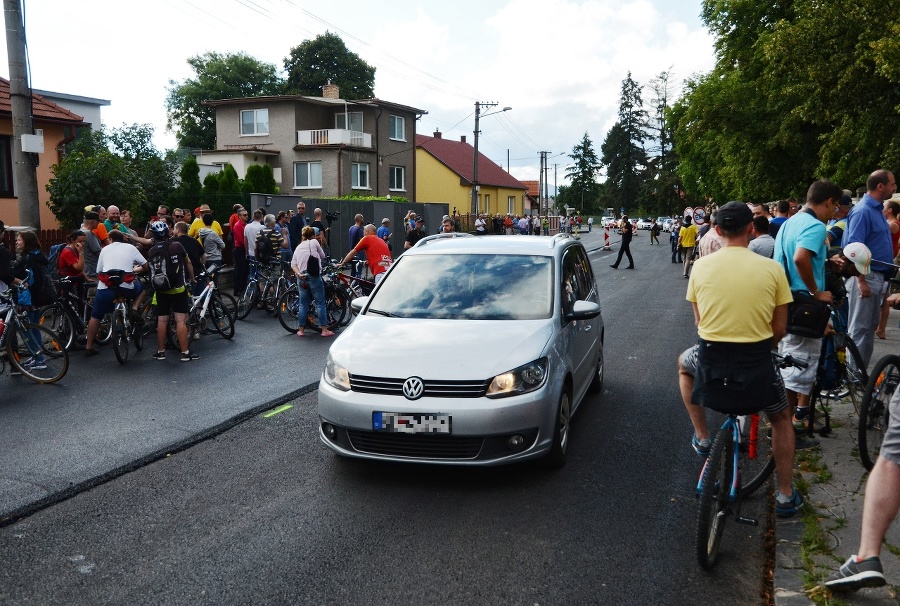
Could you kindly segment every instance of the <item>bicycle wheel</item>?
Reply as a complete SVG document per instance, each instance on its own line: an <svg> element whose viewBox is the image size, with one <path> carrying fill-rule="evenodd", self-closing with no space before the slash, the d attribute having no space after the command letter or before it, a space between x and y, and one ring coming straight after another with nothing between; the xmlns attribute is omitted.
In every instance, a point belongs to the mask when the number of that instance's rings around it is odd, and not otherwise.
<svg viewBox="0 0 900 606"><path fill-rule="evenodd" d="M842 385L846 386L846 395L842 396L850 398L857 413L859 413L864 390L869 380L869 376L867 372L860 353L856 344L849 336L845 336L845 359L844 370L840 379Z"/></svg>
<svg viewBox="0 0 900 606"><path fill-rule="evenodd" d="M207 317L217 332L226 339L231 339L235 334L234 319L228 311L219 294L213 294L208 306L207 313Z"/></svg>
<svg viewBox="0 0 900 606"><path fill-rule="evenodd" d="M298 320L299 294L298 289L293 287L283 293L276 304L276 314L282 326L290 333L296 333L298 330L306 325L306 316L305 314Z"/></svg>
<svg viewBox="0 0 900 606"><path fill-rule="evenodd" d="M128 361L129 345L128 332L125 320L121 311L117 309L113 313L112 325L113 339L113 347L116 358L121 365Z"/></svg>
<svg viewBox="0 0 900 606"><path fill-rule="evenodd" d="M245 289L237 304L237 319L244 320L254 308L257 304L259 298L258 285L256 281L251 281Z"/></svg>
<svg viewBox="0 0 900 606"><path fill-rule="evenodd" d="M9 363L25 377L37 383L52 383L58 381L67 373L69 362L67 351L63 348L61 338L43 325L27 323L22 324L16 323L16 330L12 331L8 337L6 349Z"/></svg>
<svg viewBox="0 0 900 606"><path fill-rule="evenodd" d="M771 445L771 440L767 431L759 430L759 417L754 421L750 415L742 419L740 423L741 435L741 455L739 459L739 476L741 480L740 494L742 498L757 490L773 473L775 465ZM754 431L753 425L757 425Z"/></svg>
<svg viewBox="0 0 900 606"><path fill-rule="evenodd" d="M342 326L348 324L351 316L348 311L350 297L346 292L343 287L332 285L330 288L326 286L326 311L328 318L330 327Z"/></svg>
<svg viewBox="0 0 900 606"><path fill-rule="evenodd" d="M219 297L221 302L232 319L233 323L237 321L237 311L238 307L237 300L231 295L221 290L217 289L215 292Z"/></svg>
<svg viewBox="0 0 900 606"><path fill-rule="evenodd" d="M41 309L38 323L47 328L58 335L61 340L62 346L67 350L71 349L75 339L75 320L70 316L70 312L59 303L54 303Z"/></svg>
<svg viewBox="0 0 900 606"><path fill-rule="evenodd" d="M113 337L112 322L112 314L106 314L101 321L100 327L95 338L96 342L104 344L108 342Z"/></svg>
<svg viewBox="0 0 900 606"><path fill-rule="evenodd" d="M858 432L858 446L861 462L867 470L871 471L877 458L889 420L889 403L897 388L900 383L900 356L891 354L880 359L876 364L868 381L860 404Z"/></svg>
<svg viewBox="0 0 900 606"><path fill-rule="evenodd" d="M729 492L733 470L733 443L731 432L727 430L720 430L714 440L703 472L697 526L696 544L698 563L705 569L710 569L715 565L728 511Z"/></svg>

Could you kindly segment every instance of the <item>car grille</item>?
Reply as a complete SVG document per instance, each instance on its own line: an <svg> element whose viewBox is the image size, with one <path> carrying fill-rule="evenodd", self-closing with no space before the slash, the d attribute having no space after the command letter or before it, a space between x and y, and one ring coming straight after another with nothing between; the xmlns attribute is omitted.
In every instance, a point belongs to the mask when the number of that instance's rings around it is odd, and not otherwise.
<svg viewBox="0 0 900 606"><path fill-rule="evenodd" d="M360 452L388 456L450 460L475 459L481 451L484 441L483 437L462 437L442 436L431 434L422 436L405 434L365 432L348 430L347 434L354 449Z"/></svg>
<svg viewBox="0 0 900 606"><path fill-rule="evenodd" d="M489 383L487 380L477 381L431 380L423 380L424 386L422 397L453 398L477 398L485 396ZM351 391L362 393L403 396L403 385L406 379L401 379L352 375L350 376Z"/></svg>

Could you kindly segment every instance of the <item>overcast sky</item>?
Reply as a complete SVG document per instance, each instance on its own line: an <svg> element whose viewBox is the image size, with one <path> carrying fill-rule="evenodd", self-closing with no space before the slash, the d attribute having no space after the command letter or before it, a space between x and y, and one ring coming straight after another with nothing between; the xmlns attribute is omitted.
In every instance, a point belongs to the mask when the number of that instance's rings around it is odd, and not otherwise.
<svg viewBox="0 0 900 606"><path fill-rule="evenodd" d="M401 0L320 2L288 0L23 0L32 88L111 100L102 110L103 121L109 128L138 123L154 125L159 149L175 148L175 136L165 131L165 99L170 80L180 82L192 75L185 60L202 52L244 52L281 70L292 47L327 30L338 33L351 50L376 68L375 94L378 98L427 110L416 132L430 135L438 128L446 139L466 136L471 144L475 101L496 102L513 110L482 119L479 150L505 168L509 156L512 174L521 179L538 179L540 150L551 152L560 184L573 147L587 131L597 151L615 119L621 83L630 70L637 83L646 84L656 75L671 67L677 94L684 79L713 67L712 39L699 19L701 0L458 0L447 2ZM4 44L0 73L8 79L8 61Z"/></svg>

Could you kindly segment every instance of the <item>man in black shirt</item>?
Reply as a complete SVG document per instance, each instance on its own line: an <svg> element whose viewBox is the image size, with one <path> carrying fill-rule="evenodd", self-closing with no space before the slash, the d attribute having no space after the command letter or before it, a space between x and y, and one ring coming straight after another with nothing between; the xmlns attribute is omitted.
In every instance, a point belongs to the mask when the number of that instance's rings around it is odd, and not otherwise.
<svg viewBox="0 0 900 606"><path fill-rule="evenodd" d="M305 212L305 204L303 201L299 201L296 206L297 212L290 220L288 226L289 238L292 250L291 253L302 240L302 230L306 225L306 221L304 216Z"/></svg>
<svg viewBox="0 0 900 606"><path fill-rule="evenodd" d="M193 238L188 235L189 227L187 223L180 221L174 225L175 236L172 240L180 243L185 250L192 266L194 277L198 276L204 271L205 265L205 252L197 239ZM205 285L196 280L192 291L194 295L198 295L202 291Z"/></svg>
<svg viewBox="0 0 900 606"><path fill-rule="evenodd" d="M411 230L408 232L405 240L404 249L411 249L419 240L425 236L424 229L424 219L420 216L415 216L415 229Z"/></svg>

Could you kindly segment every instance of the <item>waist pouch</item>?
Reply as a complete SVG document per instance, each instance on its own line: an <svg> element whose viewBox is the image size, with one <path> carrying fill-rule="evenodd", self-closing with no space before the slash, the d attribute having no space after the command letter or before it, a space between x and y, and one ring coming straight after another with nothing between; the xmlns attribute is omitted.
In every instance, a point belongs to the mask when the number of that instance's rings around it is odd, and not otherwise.
<svg viewBox="0 0 900 606"><path fill-rule="evenodd" d="M726 414L749 414L757 412L779 401L776 372L772 359L770 340L753 343L734 343L712 342L699 339L698 366L692 394L692 402Z"/></svg>

